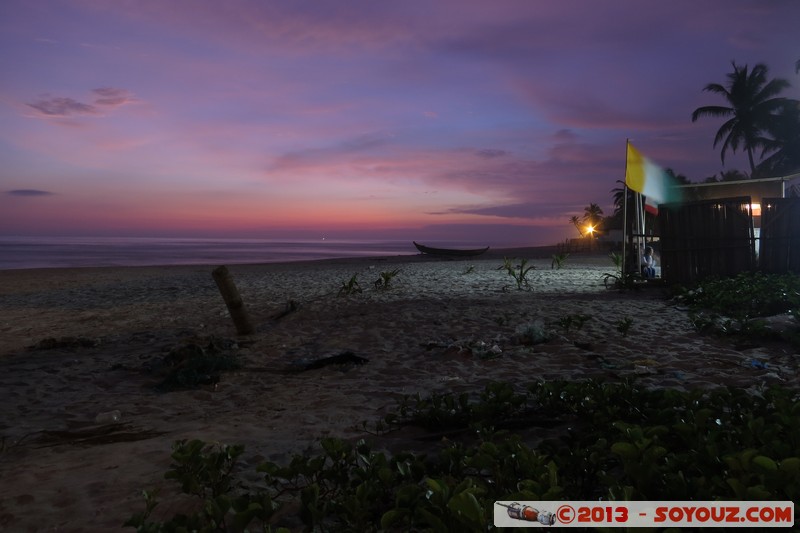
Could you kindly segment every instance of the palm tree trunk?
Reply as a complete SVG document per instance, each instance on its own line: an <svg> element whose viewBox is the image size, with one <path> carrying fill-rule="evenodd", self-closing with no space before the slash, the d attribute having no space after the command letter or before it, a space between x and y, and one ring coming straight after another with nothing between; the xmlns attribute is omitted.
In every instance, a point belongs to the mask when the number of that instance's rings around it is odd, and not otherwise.
<svg viewBox="0 0 800 533"><path fill-rule="evenodd" d="M751 146L748 146L747 151L751 172L750 176L751 178L755 178L756 176L756 172L754 163L753 150Z"/></svg>

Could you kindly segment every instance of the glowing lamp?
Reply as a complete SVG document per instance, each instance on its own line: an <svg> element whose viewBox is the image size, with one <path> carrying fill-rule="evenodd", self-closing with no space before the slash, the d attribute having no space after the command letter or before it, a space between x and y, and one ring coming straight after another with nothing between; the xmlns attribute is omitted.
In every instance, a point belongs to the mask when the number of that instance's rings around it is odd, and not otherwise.
<svg viewBox="0 0 800 533"><path fill-rule="evenodd" d="M759 203L751 203L749 207L752 214L752 216L761 216L761 204Z"/></svg>

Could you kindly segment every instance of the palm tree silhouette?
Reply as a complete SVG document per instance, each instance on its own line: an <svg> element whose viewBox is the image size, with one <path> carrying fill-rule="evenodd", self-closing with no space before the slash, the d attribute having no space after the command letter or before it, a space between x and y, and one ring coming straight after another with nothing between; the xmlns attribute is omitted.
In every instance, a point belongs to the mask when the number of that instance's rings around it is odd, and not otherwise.
<svg viewBox="0 0 800 533"><path fill-rule="evenodd" d="M575 227L578 231L580 236L583 237L583 232L581 226L581 219L577 216L574 215L570 217L570 221Z"/></svg>
<svg viewBox="0 0 800 533"><path fill-rule="evenodd" d="M596 229L602 219L603 212L599 205L595 203L592 203L584 209L584 219L592 228Z"/></svg>
<svg viewBox="0 0 800 533"><path fill-rule="evenodd" d="M611 190L612 196L612 200L614 208L613 214L616 215L624 210L623 200L625 197L625 193L626 189L622 187L616 187Z"/></svg>
<svg viewBox="0 0 800 533"><path fill-rule="evenodd" d="M692 114L692 123L701 116L730 117L719 129L714 140L714 148L722 140L721 160L724 165L726 151L730 149L735 153L741 146L747 153L752 176L757 173L753 153L759 147L766 148L769 140L762 134L786 104L786 99L776 96L789 85L788 81L779 78L768 80L768 68L763 64L756 64L750 72L747 65L739 66L732 62L734 70L727 75L728 80L727 87L716 83L707 84L702 90L722 95L730 106L705 106L697 108Z"/></svg>
<svg viewBox="0 0 800 533"><path fill-rule="evenodd" d="M788 98L789 105L785 106L780 116L769 126L768 130L773 139L766 142L761 154L763 160L759 165L759 174L778 176L794 173L800 171L800 102ZM765 159L765 153L774 152Z"/></svg>

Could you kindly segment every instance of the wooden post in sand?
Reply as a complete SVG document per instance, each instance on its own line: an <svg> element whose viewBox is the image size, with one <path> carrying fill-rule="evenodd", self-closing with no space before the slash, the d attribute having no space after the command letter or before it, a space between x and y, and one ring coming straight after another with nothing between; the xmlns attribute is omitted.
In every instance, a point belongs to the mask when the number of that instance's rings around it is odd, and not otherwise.
<svg viewBox="0 0 800 533"><path fill-rule="evenodd" d="M230 273L226 266L220 266L212 271L212 275L226 304L235 325L238 334L245 335L253 333L254 329L242 299Z"/></svg>

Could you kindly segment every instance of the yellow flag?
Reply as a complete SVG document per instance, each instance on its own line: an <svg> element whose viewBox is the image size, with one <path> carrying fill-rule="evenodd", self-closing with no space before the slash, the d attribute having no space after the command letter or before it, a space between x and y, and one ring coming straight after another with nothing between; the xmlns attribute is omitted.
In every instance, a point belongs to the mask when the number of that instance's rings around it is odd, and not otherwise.
<svg viewBox="0 0 800 533"><path fill-rule="evenodd" d="M644 156L628 142L627 149L626 184L629 188L647 197L648 203L655 205L678 201L679 195L675 180L663 169Z"/></svg>

